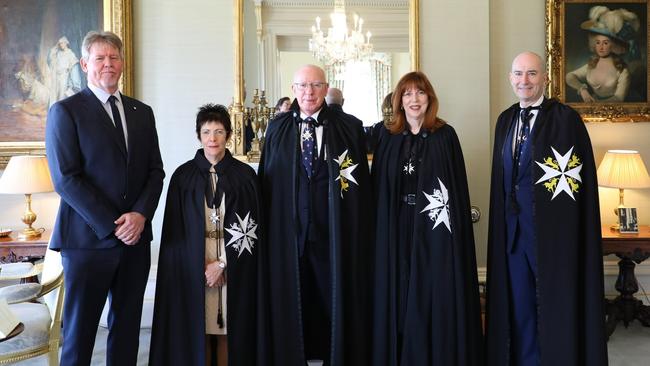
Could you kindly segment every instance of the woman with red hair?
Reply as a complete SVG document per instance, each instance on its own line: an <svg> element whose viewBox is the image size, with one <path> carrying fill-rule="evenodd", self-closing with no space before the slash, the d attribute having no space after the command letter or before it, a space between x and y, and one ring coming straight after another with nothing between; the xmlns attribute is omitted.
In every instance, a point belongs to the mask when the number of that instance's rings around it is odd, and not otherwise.
<svg viewBox="0 0 650 366"><path fill-rule="evenodd" d="M476 261L466 174L462 152L454 129L437 116L439 103L432 85L422 72L412 72L402 76L393 93L393 118L380 132L372 167L372 173L377 205L374 296L373 365L479 365L482 359L482 347Z"/></svg>

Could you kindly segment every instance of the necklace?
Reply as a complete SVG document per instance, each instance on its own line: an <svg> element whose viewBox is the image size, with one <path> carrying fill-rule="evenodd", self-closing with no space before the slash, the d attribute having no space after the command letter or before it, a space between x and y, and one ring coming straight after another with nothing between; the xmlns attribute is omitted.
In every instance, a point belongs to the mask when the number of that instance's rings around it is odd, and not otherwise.
<svg viewBox="0 0 650 366"><path fill-rule="evenodd" d="M216 198L216 182L217 178L216 176L216 172L210 172L210 179L212 190L212 197L213 197L210 208L212 212L210 213L209 218L210 222L214 225L214 229L209 232L209 237L217 240L217 234L218 228L220 221L220 217L217 211L215 202Z"/></svg>

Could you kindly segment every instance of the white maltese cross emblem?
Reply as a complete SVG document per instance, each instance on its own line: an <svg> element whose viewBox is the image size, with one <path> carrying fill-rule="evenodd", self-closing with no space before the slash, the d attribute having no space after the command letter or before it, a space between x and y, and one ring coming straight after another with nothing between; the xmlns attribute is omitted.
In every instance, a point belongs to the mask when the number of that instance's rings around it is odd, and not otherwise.
<svg viewBox="0 0 650 366"><path fill-rule="evenodd" d="M581 160L576 154L572 153L573 147L568 150L566 154L562 155L556 151L552 146L551 148L555 159L549 156L544 158L542 163L536 161L536 164L544 171L544 175L534 184L542 183L547 190L553 193L551 200L557 197L561 192L565 192L569 197L575 201L574 193L577 193L580 187L581 179L580 172L583 166Z"/></svg>
<svg viewBox="0 0 650 366"><path fill-rule="evenodd" d="M225 228L226 231L232 235L232 236L226 246L231 246L238 251L238 258L245 249L251 254L257 239L256 233L257 225L253 218L250 218L250 212L248 212L243 220L237 213L236 215L238 222L231 224L230 228Z"/></svg>
<svg viewBox="0 0 650 366"><path fill-rule="evenodd" d="M450 221L450 213L448 201L449 201L448 190L439 178L438 179L440 189L435 189L434 187L432 194L428 194L423 191L423 193L429 202L428 205L420 212L427 214L430 219L434 224L432 230L441 224L444 224L450 233L452 232Z"/></svg>

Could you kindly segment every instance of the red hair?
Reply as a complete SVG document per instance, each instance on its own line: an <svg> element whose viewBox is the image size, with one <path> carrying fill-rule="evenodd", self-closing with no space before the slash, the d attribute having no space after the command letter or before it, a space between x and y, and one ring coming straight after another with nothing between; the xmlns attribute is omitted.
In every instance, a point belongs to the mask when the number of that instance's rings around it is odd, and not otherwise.
<svg viewBox="0 0 650 366"><path fill-rule="evenodd" d="M387 127L392 134L402 133L405 130L407 123L405 114L403 109L402 96L407 90L413 88L424 91L428 98L428 105L426 110L422 127L426 130L432 132L444 125L446 123L437 117L437 113L439 108L439 104L438 99L432 86L425 74L421 72L415 71L406 74L400 79L395 88L392 98L393 116L391 122Z"/></svg>

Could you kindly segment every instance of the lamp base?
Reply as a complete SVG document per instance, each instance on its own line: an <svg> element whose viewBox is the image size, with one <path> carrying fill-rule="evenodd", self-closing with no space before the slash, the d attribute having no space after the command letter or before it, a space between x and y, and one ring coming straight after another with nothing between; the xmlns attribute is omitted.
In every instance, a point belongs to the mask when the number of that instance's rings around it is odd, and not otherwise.
<svg viewBox="0 0 650 366"><path fill-rule="evenodd" d="M34 229L35 228L29 227L25 228L22 232L18 234L18 240L29 240L33 239L38 238L41 236L42 231Z"/></svg>

